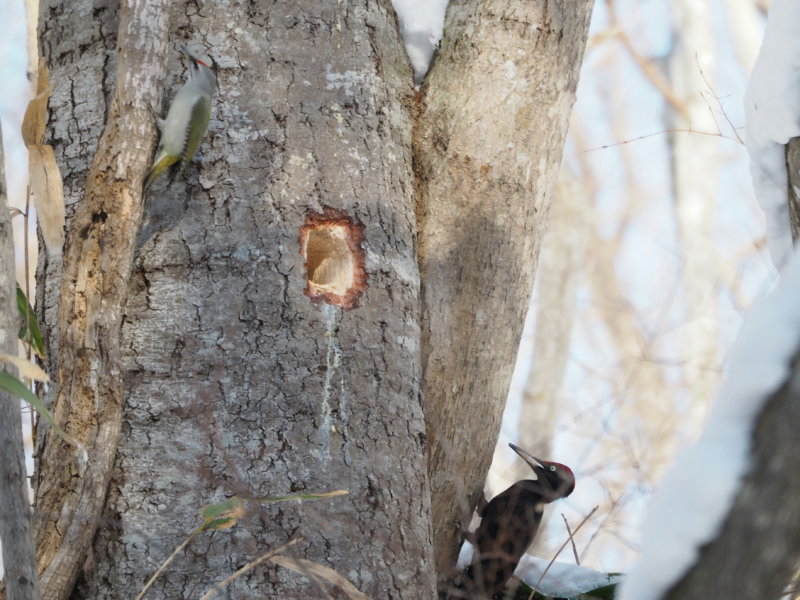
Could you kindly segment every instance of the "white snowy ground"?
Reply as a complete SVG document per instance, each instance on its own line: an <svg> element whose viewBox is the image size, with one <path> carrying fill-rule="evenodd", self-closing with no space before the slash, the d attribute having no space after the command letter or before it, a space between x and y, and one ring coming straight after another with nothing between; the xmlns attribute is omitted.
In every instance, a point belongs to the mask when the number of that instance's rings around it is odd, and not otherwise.
<svg viewBox="0 0 800 600"><path fill-rule="evenodd" d="M700 546L714 538L731 505L749 465L751 431L764 403L789 378L792 360L800 346L800 253L795 252L785 266L780 283L774 291L746 314L740 333L729 355L726 378L709 417L707 428L697 443L681 453L650 502L643 530L641 555L622 585L617 597L621 600L658 600L687 571L697 558Z"/></svg>
<svg viewBox="0 0 800 600"><path fill-rule="evenodd" d="M800 3L796 0L774 0L768 17L763 44L751 75L745 100L746 122L746 139L754 188L758 201L765 213L768 243L773 263L781 271L791 257L792 247L787 198L787 179L784 147L790 138L800 135L800 36L797 31L800 24Z"/></svg>

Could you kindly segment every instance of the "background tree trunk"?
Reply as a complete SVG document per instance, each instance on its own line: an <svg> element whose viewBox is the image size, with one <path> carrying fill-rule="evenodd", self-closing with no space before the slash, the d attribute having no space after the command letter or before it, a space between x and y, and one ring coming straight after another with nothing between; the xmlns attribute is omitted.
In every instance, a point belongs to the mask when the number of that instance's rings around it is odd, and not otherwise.
<svg viewBox="0 0 800 600"><path fill-rule="evenodd" d="M466 524L480 494L495 444L529 298L551 192L557 176L588 29L591 2L452 0L447 11L443 44L425 83L421 121L415 136L421 274L423 294L423 355L425 414L430 446L429 471L431 476L434 537L437 571L446 572L455 562L460 534L454 523Z"/></svg>
<svg viewBox="0 0 800 600"><path fill-rule="evenodd" d="M0 391L0 474L0 538L4 557L4 578L0 585L0 597L4 586L7 600L37 600L40 596L39 584L30 518L30 504L27 480L27 473L23 451L23 439L19 398L5 391ZM16 303L16 287L11 217L7 201L2 132L0 129L0 352L16 356L18 348L19 315ZM14 371L8 363L4 363L4 370Z"/></svg>
<svg viewBox="0 0 800 600"><path fill-rule="evenodd" d="M109 500L76 595L94 598L131 597L179 542L198 526L200 506L234 494L249 497L344 488L350 495L303 506L249 504L237 528L196 539L148 592L148 598L195 597L248 561L299 533L307 540L291 552L332 567L374 598L425 598L433 595L424 427L420 402L418 280L415 261L409 104L412 78L389 1L340 4L308 0L290 3L174 3L167 88L170 98L185 75L175 48L187 42L193 52L210 55L217 62L220 88L209 132L196 161L169 190L156 184L150 195L122 331L126 411ZM368 289L352 312L313 303L303 293L307 280L297 238L309 213L331 206L364 226ZM93 34L76 53L59 51L56 32L75 43L93 17L89 32L115 32L113 11L78 2L45 10L44 48L54 66L52 79L74 78L77 59L107 66L107 39ZM266 564L230 585L236 597L304 598L313 595L305 578ZM95 86L80 86L93 108L85 114L68 111L80 128L103 119L102 104L92 95L106 90L101 70ZM72 160L64 179L79 180L87 162Z"/></svg>
<svg viewBox="0 0 800 600"><path fill-rule="evenodd" d="M683 0L673 3L674 46L670 58L671 79L675 91L683 102L684 111L676 111L672 148L676 221L683 251L683 288L686 314L685 323L681 329L687 363L685 367L686 387L689 393L689 408L681 414L677 411L672 419L662 418L657 435L661 435L663 442L654 444L647 469L654 474L661 472L673 454L681 424L693 423L695 431L703 420L719 386L718 351L719 334L716 295L720 280L713 237L719 190L719 139L712 136L683 133L688 130L712 132L719 128L715 120L717 48L714 37L714 12L708 4Z"/></svg>
<svg viewBox="0 0 800 600"><path fill-rule="evenodd" d="M793 371L788 381L765 404L755 426L750 457L751 465L718 536L702 548L699 558L685 576L665 595L665 600L697 600L709 598L738 598L744 600L778 599L800 562L800 513L797 509L797 499L800 495L800 445L797 434L797 424L800 420L800 370L795 356Z"/></svg>

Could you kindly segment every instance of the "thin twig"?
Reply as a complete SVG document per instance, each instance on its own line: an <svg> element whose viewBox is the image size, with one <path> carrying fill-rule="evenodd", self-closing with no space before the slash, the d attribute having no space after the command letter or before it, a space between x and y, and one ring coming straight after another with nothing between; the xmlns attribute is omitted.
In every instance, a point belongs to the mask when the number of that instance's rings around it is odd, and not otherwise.
<svg viewBox="0 0 800 600"><path fill-rule="evenodd" d="M24 254L25 290L26 299L25 322L27 342L26 347L26 353L28 360L33 361L31 326L31 321L33 317L28 310L31 306L30 283L29 235L30 197L30 184L27 185L26 192L26 206L23 218L24 236L23 234ZM31 434L32 446L35 451L36 445L35 441L36 427L35 412L32 408L30 413Z"/></svg>
<svg viewBox="0 0 800 600"><path fill-rule="evenodd" d="M536 589L539 585L547 573L557 557L570 541L572 537L571 535L562 545L554 555L536 583L532 588L533 590L528 600L532 600ZM600 506L595 506L583 519L575 529L576 534L580 529L598 509Z"/></svg>
<svg viewBox="0 0 800 600"><path fill-rule="evenodd" d="M723 138L740 143L740 139L737 133L735 138L723 134L719 132L710 132L691 129L664 129L659 131L632 138L619 142L603 145L585 150L586 153L592 152L643 140L652 137L668 133L685 133L702 135Z"/></svg>
<svg viewBox="0 0 800 600"><path fill-rule="evenodd" d="M580 560L577 551L573 535L568 522L564 514L560 513L565 524L569 537L573 551L574 557L577 565L580 565Z"/></svg>
<svg viewBox="0 0 800 600"><path fill-rule="evenodd" d="M716 102L720 112L729 126L737 140L741 145L745 144L744 140L739 136L738 131L731 121L722 103L720 98L716 93L710 82L708 80L700 64L697 53L695 53L695 59L700 75ZM708 107L711 112L718 129L720 129L712 109L710 105Z"/></svg>
<svg viewBox="0 0 800 600"><path fill-rule="evenodd" d="M282 552L293 545L304 540L301 536L290 540L281 546L264 554L248 563L231 575L220 582L201 596L199 600L208 600L234 580L261 563Z"/></svg>

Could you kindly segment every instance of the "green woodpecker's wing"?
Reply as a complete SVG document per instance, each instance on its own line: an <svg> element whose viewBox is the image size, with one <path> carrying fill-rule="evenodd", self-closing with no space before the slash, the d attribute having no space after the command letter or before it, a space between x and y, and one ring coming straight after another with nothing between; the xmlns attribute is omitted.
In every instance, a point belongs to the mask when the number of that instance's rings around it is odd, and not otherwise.
<svg viewBox="0 0 800 600"><path fill-rule="evenodd" d="M206 95L200 95L192 107L191 115L187 130L187 134L186 143L182 157L182 163L187 163L191 161L202 139L206 132L210 120L211 106L211 97Z"/></svg>

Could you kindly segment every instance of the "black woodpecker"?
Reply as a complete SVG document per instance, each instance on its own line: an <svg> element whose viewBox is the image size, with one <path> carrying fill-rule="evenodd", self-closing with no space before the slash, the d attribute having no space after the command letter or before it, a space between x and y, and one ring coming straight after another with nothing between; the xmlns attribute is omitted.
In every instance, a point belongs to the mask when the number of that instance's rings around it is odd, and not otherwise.
<svg viewBox="0 0 800 600"><path fill-rule="evenodd" d="M481 511L481 523L472 536L473 552L472 564L466 568L466 586L473 598L491 598L506 586L521 558L536 536L545 504L570 495L575 488L575 477L570 468L562 464L540 460L513 444L508 444L532 469L536 477L517 482L500 494L494 497Z"/></svg>

